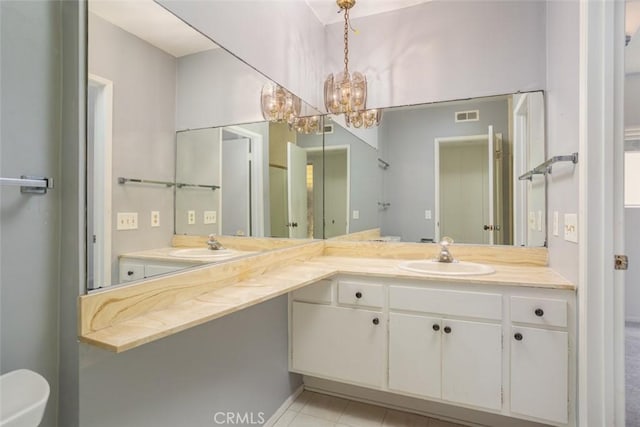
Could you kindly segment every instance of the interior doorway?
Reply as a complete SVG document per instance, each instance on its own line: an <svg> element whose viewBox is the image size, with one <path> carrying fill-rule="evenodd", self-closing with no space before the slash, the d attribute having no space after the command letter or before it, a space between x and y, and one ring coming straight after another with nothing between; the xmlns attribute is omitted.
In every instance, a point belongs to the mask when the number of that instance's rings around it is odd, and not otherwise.
<svg viewBox="0 0 640 427"><path fill-rule="evenodd" d="M112 201L111 197L112 177L112 123L113 101L113 85L111 81L95 75L88 75L87 104L87 182L91 186L87 192L87 289L95 289L111 285L111 245Z"/></svg>
<svg viewBox="0 0 640 427"><path fill-rule="evenodd" d="M473 244L488 244L503 243L503 206L504 202L502 186L504 180L500 154L501 150L502 138L500 134L493 135L493 126L489 126L488 134L441 138L436 138L434 146L435 150L435 233L437 241L446 236L451 237L455 242Z"/></svg>

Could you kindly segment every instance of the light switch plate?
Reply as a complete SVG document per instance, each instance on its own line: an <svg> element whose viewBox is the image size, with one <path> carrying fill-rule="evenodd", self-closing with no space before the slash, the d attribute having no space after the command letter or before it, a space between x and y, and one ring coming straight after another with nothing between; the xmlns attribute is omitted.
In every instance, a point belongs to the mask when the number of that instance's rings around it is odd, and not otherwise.
<svg viewBox="0 0 640 427"><path fill-rule="evenodd" d="M352 214L353 219L359 219L359 210L353 210L353 216Z"/></svg>
<svg viewBox="0 0 640 427"><path fill-rule="evenodd" d="M187 214L187 221L188 225L194 225L196 221L196 215L194 210L189 210Z"/></svg>
<svg viewBox="0 0 640 427"><path fill-rule="evenodd" d="M160 225L160 212L158 211L151 211L151 215L150 222L151 227L159 227Z"/></svg>
<svg viewBox="0 0 640 427"><path fill-rule="evenodd" d="M578 241L578 221L577 214L564 214L564 239L567 241L577 243Z"/></svg>
<svg viewBox="0 0 640 427"><path fill-rule="evenodd" d="M117 212L117 230L133 230L138 228L138 216L137 212Z"/></svg>
<svg viewBox="0 0 640 427"><path fill-rule="evenodd" d="M427 220L431 220L432 218L432 211L430 210L425 210L425 219Z"/></svg>
<svg viewBox="0 0 640 427"><path fill-rule="evenodd" d="M543 228L543 213L542 211L538 211L537 214L537 231L541 232Z"/></svg>
<svg viewBox="0 0 640 427"><path fill-rule="evenodd" d="M528 216L528 226L530 230L535 230L536 228L536 215L534 211L529 211Z"/></svg>
<svg viewBox="0 0 640 427"><path fill-rule="evenodd" d="M215 211L204 211L203 218L203 223L206 224L215 224L217 221L217 212Z"/></svg>
<svg viewBox="0 0 640 427"><path fill-rule="evenodd" d="M554 211L553 214L553 235L555 236L559 236L559 215L558 211Z"/></svg>

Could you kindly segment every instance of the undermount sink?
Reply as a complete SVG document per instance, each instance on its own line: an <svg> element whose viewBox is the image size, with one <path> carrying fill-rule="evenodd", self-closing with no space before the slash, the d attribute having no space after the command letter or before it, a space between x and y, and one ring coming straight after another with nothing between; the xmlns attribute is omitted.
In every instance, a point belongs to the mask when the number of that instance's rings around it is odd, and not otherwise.
<svg viewBox="0 0 640 427"><path fill-rule="evenodd" d="M237 255L237 251L229 249L225 249L213 250L206 248L186 248L184 249L179 249L170 251L168 255L174 257L180 258L201 259L223 259L232 257Z"/></svg>
<svg viewBox="0 0 640 427"><path fill-rule="evenodd" d="M418 260L405 262L399 265L399 268L409 271L420 273L436 275L456 276L475 275L483 275L495 273L495 268L487 265L462 261L455 261L450 263L440 262L433 260Z"/></svg>

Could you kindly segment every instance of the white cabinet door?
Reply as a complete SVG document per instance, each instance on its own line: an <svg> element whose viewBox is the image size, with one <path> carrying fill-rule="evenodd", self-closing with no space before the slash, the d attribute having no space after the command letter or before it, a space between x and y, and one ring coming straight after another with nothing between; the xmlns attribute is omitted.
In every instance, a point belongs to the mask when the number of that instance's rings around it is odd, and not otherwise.
<svg viewBox="0 0 640 427"><path fill-rule="evenodd" d="M386 333L387 325L382 313L367 310L292 302L291 363L292 370L300 372L379 388L383 386L385 374L386 346Z"/></svg>
<svg viewBox="0 0 640 427"><path fill-rule="evenodd" d="M568 423L568 332L521 327L513 327L510 339L511 345L511 412L560 423Z"/></svg>
<svg viewBox="0 0 640 427"><path fill-rule="evenodd" d="M442 319L442 396L444 400L497 410L502 408L502 337L502 325L476 322Z"/></svg>
<svg viewBox="0 0 640 427"><path fill-rule="evenodd" d="M441 319L394 313L390 313L389 318L389 389L441 399Z"/></svg>

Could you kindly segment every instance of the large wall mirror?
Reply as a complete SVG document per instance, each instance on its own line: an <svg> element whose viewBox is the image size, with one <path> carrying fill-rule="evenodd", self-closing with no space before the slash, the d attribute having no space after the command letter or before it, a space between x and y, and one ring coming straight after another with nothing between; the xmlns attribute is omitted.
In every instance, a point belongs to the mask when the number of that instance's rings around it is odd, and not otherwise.
<svg viewBox="0 0 640 427"><path fill-rule="evenodd" d="M224 50L152 1L93 1L89 2L88 31L88 199L88 289L96 289L208 263L238 258L256 251L225 245L222 251L210 251L205 244L192 250L175 247L175 236L248 236L305 239L323 237L322 225L322 208L315 210L308 202L309 193L321 191L322 165L309 175L306 152L295 143L304 130L297 131L286 124L265 122L260 111L260 92L269 79ZM305 138L321 148L323 134L315 129L306 129ZM300 115L312 116L320 113L303 103ZM314 154L322 159L322 149Z"/></svg>
<svg viewBox="0 0 640 427"><path fill-rule="evenodd" d="M90 0L89 5L88 36L88 286L89 290L255 253L249 249L228 247L212 256L203 240L202 247L187 251L174 244L177 238L196 236L266 237L298 242L304 239L332 238L368 230L379 230L381 240L430 243L446 235L461 243L542 246L546 245L545 180L540 176L521 181L518 177L544 160L544 98L539 92L385 109L380 127L364 132L347 128L339 117L319 116L318 128L297 131L286 124L264 122L260 110L260 92L269 79L211 41L152 1L126 1ZM320 113L306 104L301 113L309 117Z"/></svg>
<svg viewBox="0 0 640 427"><path fill-rule="evenodd" d="M411 242L432 242L449 235L458 243L530 246L545 246L546 240L545 179L537 174L528 179L518 179L545 160L544 96L542 92L527 93L384 109L383 118L373 143L358 138L338 126L325 136L325 199L333 208L325 212L326 238L378 227L384 240Z"/></svg>

